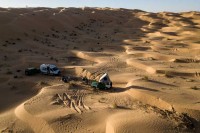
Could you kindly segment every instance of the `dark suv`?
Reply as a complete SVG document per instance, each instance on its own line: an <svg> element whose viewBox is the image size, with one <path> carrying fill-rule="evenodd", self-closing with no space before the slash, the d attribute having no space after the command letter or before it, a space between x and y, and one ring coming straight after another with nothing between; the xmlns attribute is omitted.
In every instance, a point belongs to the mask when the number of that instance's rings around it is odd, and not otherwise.
<svg viewBox="0 0 200 133"><path fill-rule="evenodd" d="M36 68L32 67L33 68L29 68L25 69L25 75L29 75L27 76L32 75L33 75L41 72L40 71L40 70Z"/></svg>

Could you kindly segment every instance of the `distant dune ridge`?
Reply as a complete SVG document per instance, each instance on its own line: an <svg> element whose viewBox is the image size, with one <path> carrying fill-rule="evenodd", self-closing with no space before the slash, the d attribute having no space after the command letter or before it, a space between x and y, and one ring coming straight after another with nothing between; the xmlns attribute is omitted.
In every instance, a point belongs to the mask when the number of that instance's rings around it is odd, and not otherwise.
<svg viewBox="0 0 200 133"><path fill-rule="evenodd" d="M139 10L132 10L120 8L116 9L110 8L92 8L88 7L80 8L41 8L0 8L0 59L0 132L13 132L64 133L69 132L86 133L90 132L101 133L158 132L198 132L200 128L200 35L200 12L186 12L178 13L168 12L152 13ZM44 63L56 64L60 68L63 75L72 77L73 80L68 83L63 83L60 77L49 76L39 74L31 76L25 76L24 73L25 68L32 67L37 67ZM79 77L86 77L91 80L98 80L106 71L113 83L113 89L105 91L101 91L95 90L81 81Z"/></svg>

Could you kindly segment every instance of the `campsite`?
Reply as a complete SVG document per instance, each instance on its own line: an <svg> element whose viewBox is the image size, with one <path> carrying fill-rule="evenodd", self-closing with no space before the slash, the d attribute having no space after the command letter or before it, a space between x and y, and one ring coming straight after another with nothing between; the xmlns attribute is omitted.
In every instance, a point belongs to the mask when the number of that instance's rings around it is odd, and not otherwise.
<svg viewBox="0 0 200 133"><path fill-rule="evenodd" d="M0 8L0 56L1 60L0 65L0 132L5 133L117 133L183 133L198 133L200 130L200 43L200 12L196 11L174 12L166 11L154 12L137 9L133 9L108 7L100 7L58 7L53 8L47 7L30 7L18 8L4 7Z"/></svg>

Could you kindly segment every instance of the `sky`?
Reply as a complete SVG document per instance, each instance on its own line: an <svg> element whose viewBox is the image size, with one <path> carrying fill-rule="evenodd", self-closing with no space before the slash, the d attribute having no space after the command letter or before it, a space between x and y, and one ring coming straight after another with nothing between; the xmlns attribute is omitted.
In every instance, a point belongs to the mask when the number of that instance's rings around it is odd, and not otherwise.
<svg viewBox="0 0 200 133"><path fill-rule="evenodd" d="M200 0L0 0L0 7L6 7L4 8L11 7L49 7L53 8L58 7L85 7L83 6L90 7L104 7L121 8L136 9L140 9L146 11L154 12L169 11L174 12L193 11L200 11Z"/></svg>

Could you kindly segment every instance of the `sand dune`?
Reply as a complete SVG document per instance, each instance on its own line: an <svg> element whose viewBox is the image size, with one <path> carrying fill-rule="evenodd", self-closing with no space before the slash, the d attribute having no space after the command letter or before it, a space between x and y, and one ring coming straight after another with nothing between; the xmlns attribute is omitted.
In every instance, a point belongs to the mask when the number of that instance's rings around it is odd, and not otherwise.
<svg viewBox="0 0 200 133"><path fill-rule="evenodd" d="M138 111L137 112L133 112L127 111L128 112L123 112L115 114L110 117L109 118L106 125L106 133L111 133L130 132L174 132L169 128L173 128L171 126L171 124L168 120L168 122L163 119L159 118L156 114L150 113L148 113L148 116L146 113ZM127 115L133 117L126 117ZM147 116L150 119L146 119Z"/></svg>
<svg viewBox="0 0 200 133"><path fill-rule="evenodd" d="M86 8L23 8L19 9L15 8L0 8L0 56L1 60L0 67L0 131L3 132L73 132L117 133L134 132L198 132L200 129L200 69L199 65L200 61L200 39L199 35L200 31L200 12L192 12L174 13L170 12L152 13L139 10L118 9L106 8ZM56 64L61 70L63 75L70 76L74 79L68 83L63 83L60 77L48 76L39 74L32 76L24 76L24 69L28 67L38 67L43 63L47 63ZM109 73L110 78L113 82L113 89L106 91L97 91L82 82L80 77L86 77L91 80L97 80L105 72Z"/></svg>
<svg viewBox="0 0 200 133"><path fill-rule="evenodd" d="M27 123L28 123L35 133L36 132L47 132L54 133L54 132L48 124L47 122L42 119L35 117L29 113L24 109L24 104L19 105L15 110L15 113L18 118Z"/></svg>

